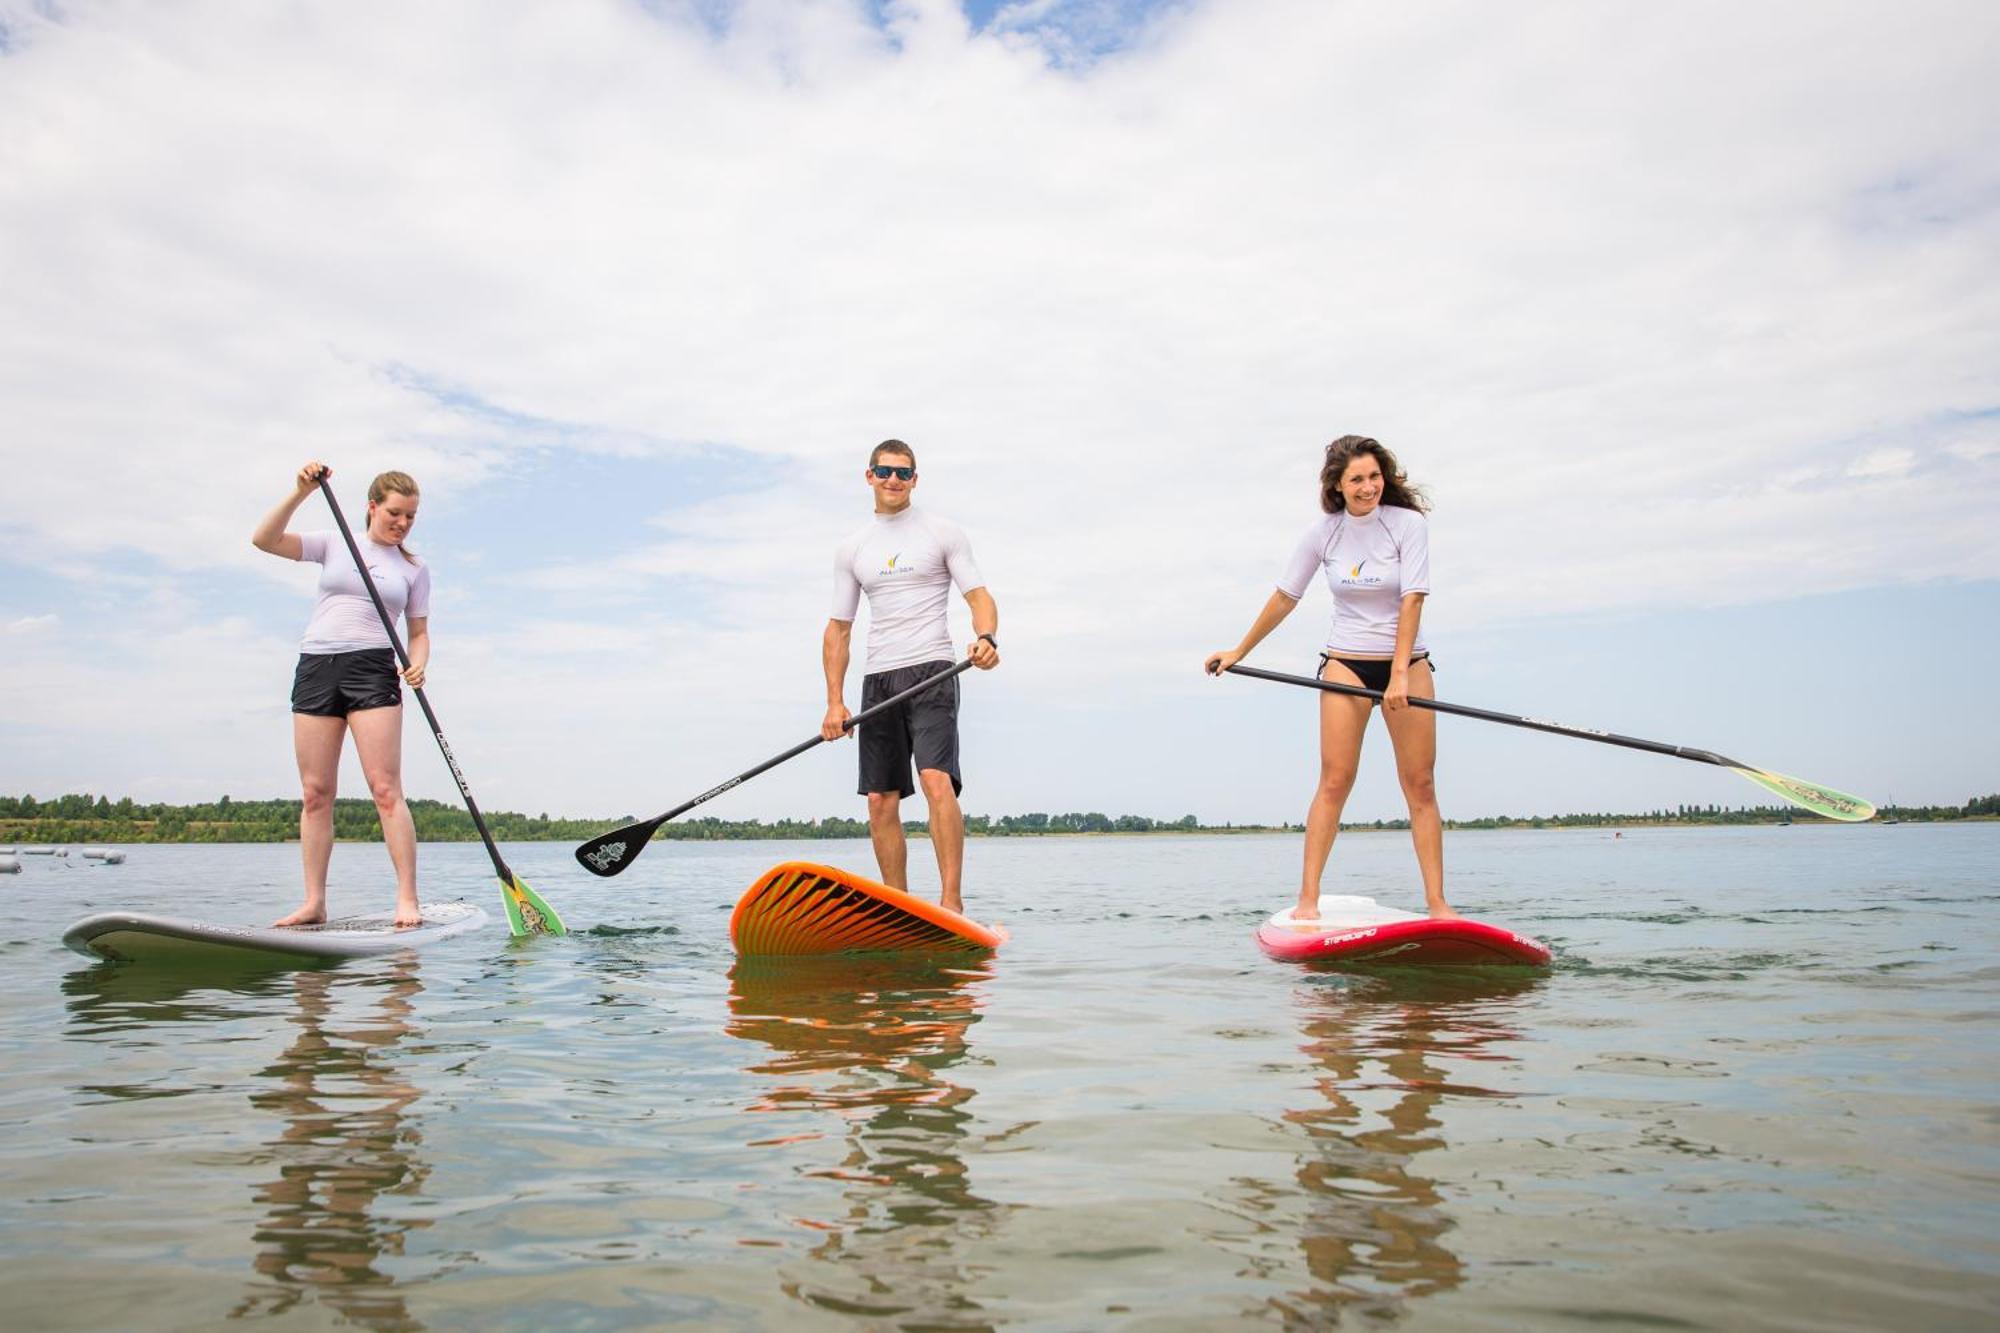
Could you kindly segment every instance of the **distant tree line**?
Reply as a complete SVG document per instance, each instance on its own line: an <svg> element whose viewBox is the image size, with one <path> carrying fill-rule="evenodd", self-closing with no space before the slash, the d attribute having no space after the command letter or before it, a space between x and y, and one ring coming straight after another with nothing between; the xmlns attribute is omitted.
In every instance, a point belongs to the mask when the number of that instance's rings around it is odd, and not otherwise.
<svg viewBox="0 0 2000 1333"><path fill-rule="evenodd" d="M1624 826L1690 824L1726 825L1822 822L1834 822L1814 813L1787 805L1724 808L1717 805L1682 805L1670 809L1662 808L1640 813L1577 813L1549 816L1513 817L1504 816L1447 821L1447 827L1460 829ZM1933 822L2000 816L2000 794L1972 798L1963 806L1886 806L1878 808L1878 821ZM1405 821L1397 821L1395 826L1406 827Z"/></svg>
<svg viewBox="0 0 2000 1333"><path fill-rule="evenodd" d="M0 841L39 843L203 843L282 842L296 839L301 805L298 800L236 800L226 795L209 804L144 804L85 793L49 798L0 796ZM1295 825L1204 824L1192 813L1172 820L1097 812L1035 813L1002 816L970 815L965 819L969 834L994 837L1173 832L1225 833L1287 831ZM1682 805L1639 813L1581 813L1446 821L1454 829L1581 827L1689 824L1761 824L1818 821L1818 816L1786 806L1736 807ZM662 839L701 841L867 837L866 820L829 815L821 819L725 820L711 817L670 821L655 834ZM489 830L501 841L580 841L608 828L635 821L632 815L590 820L483 811ZM419 840L429 842L473 841L479 835L464 807L423 798L408 802ZM1878 818L1914 822L2000 817L2000 794L1972 798L1963 806L1883 806ZM353 798L334 801L335 836L343 841L379 841L381 834L372 800ZM1407 829L1407 820L1380 820L1343 825L1354 830ZM924 820L904 824L912 834L928 832Z"/></svg>
<svg viewBox="0 0 2000 1333"><path fill-rule="evenodd" d="M297 838L301 806L299 799L238 800L226 795L213 802L189 805L147 804L84 793L50 798L0 796L0 839L13 842L218 843L290 841ZM1259 826L1228 825L1209 830L1192 814L1173 820L1092 812L1053 814L1039 812L1017 816L968 816L966 823L970 833L987 836L1174 831L1255 831ZM660 838L699 841L868 837L866 820L831 815L821 819L727 820L710 817L669 821L655 835ZM637 818L629 814L601 819L569 819L502 811L481 811L490 832L500 841L578 841ZM461 805L414 798L408 802L420 842L474 841L479 836L470 815ZM333 802L334 835L341 840L380 841L381 832L372 800L346 797ZM927 822L906 823L911 833L927 833Z"/></svg>

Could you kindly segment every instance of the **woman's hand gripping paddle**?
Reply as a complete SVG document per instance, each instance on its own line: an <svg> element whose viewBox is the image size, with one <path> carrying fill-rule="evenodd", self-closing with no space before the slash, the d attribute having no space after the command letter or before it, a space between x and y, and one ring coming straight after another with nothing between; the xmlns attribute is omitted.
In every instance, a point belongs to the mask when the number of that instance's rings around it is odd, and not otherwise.
<svg viewBox="0 0 2000 1333"><path fill-rule="evenodd" d="M823 736L817 735L735 776L688 801L649 820L625 825L596 836L578 846L574 855L584 868L601 877L611 877L623 871L644 849L655 831L664 823L758 775L825 742ZM843 726L849 730L880 713L961 674L973 666L970 658L850 717Z"/></svg>
<svg viewBox="0 0 2000 1333"><path fill-rule="evenodd" d="M412 686L413 691L494 866L502 888L505 907L512 935L541 934L562 935L568 933L558 913L508 867L496 846L422 687ZM406 671L411 662L324 473L317 480L397 656Z"/></svg>
<svg viewBox="0 0 2000 1333"><path fill-rule="evenodd" d="M1694 749L1412 696L1408 702L1416 707L1661 754L1727 768L1802 808L1838 822L1861 822L1875 815L1875 806L1864 799L1794 777L1756 768L1705 750ZM1361 687L1238 665L1225 668L1230 673L1380 701L1383 693Z"/></svg>

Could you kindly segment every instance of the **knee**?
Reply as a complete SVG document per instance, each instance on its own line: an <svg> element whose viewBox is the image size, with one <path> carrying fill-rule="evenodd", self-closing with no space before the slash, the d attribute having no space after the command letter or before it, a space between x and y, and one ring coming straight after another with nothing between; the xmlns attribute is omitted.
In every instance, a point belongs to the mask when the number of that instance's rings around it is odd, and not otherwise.
<svg viewBox="0 0 2000 1333"><path fill-rule="evenodd" d="M302 811L308 815L321 815L331 810L335 794L335 789L332 783L309 781L302 785Z"/></svg>
<svg viewBox="0 0 2000 1333"><path fill-rule="evenodd" d="M956 800L956 793L951 777L942 771L926 769L920 771L919 782L927 801L934 805Z"/></svg>
<svg viewBox="0 0 2000 1333"><path fill-rule="evenodd" d="M1414 805L1426 806L1436 804L1434 772L1428 768L1420 771L1399 773L1400 784L1407 800Z"/></svg>
<svg viewBox="0 0 2000 1333"><path fill-rule="evenodd" d="M867 808L871 824L900 823L900 796L896 793L872 793L867 794Z"/></svg>
<svg viewBox="0 0 2000 1333"><path fill-rule="evenodd" d="M370 777L369 784L372 798L379 810L389 810L402 802L403 796L399 778L393 775Z"/></svg>
<svg viewBox="0 0 2000 1333"><path fill-rule="evenodd" d="M1356 779L1357 770L1354 765L1345 763L1333 765L1323 763L1320 770L1317 793L1343 800L1349 793Z"/></svg>

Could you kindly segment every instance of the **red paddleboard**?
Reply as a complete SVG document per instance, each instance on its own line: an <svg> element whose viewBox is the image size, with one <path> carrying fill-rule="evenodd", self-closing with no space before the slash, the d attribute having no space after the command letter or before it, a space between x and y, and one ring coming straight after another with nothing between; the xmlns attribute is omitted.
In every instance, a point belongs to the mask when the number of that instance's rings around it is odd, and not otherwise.
<svg viewBox="0 0 2000 1333"><path fill-rule="evenodd" d="M731 918L730 931L734 946L742 956L802 955L887 952L972 953L996 949L1010 937L1003 928L983 926L959 914L896 889L832 867L792 861L771 868L744 893Z"/></svg>
<svg viewBox="0 0 2000 1333"><path fill-rule="evenodd" d="M1258 944L1268 956L1281 961L1311 963L1468 966L1475 965L1549 966L1552 952L1537 939L1494 925L1465 918L1441 919L1385 907L1366 897L1328 896L1320 898L1320 920L1294 921L1290 908L1271 917L1257 931Z"/></svg>

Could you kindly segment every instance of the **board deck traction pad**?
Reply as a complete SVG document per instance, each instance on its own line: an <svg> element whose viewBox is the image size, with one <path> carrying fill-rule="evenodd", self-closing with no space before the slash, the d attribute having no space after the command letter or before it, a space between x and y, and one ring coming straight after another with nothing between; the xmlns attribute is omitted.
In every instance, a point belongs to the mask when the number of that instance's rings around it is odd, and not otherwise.
<svg viewBox="0 0 2000 1333"><path fill-rule="evenodd" d="M402 930L393 928L393 912L351 915L308 926L278 927L221 924L181 917L135 912L102 913L81 919L64 932L63 943L76 952L95 959L129 960L132 955L119 950L121 936L134 941L125 947L149 957L226 956L335 960L380 955L427 944L475 929L490 919L484 909L468 902L423 903L423 925Z"/></svg>
<svg viewBox="0 0 2000 1333"><path fill-rule="evenodd" d="M802 862L787 862L770 869L741 897L729 924L732 941L741 955L760 956L879 952L982 953L996 948L1009 937L1003 929L985 926L909 894L832 867Z"/></svg>
<svg viewBox="0 0 2000 1333"><path fill-rule="evenodd" d="M1288 908L1266 920L1257 931L1258 944L1267 955L1279 961L1385 965L1506 966L1549 966L1552 952L1540 941L1507 928L1463 917L1439 920L1422 914L1386 907L1367 897L1330 895L1321 899L1322 918L1313 922L1293 922Z"/></svg>

